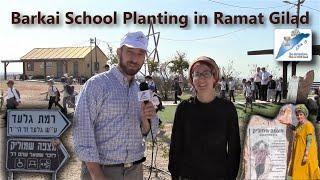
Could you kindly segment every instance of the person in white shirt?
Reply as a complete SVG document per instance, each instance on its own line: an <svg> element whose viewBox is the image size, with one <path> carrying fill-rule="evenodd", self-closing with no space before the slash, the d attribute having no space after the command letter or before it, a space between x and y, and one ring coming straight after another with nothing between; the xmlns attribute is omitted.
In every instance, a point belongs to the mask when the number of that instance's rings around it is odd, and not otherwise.
<svg viewBox="0 0 320 180"><path fill-rule="evenodd" d="M260 98L264 101L268 100L267 99L267 95L268 85L269 77L271 74L265 70L264 66L261 70L262 70L261 86L261 97L263 98Z"/></svg>
<svg viewBox="0 0 320 180"><path fill-rule="evenodd" d="M251 81L250 87L252 94L252 101L254 102L256 98L257 91L257 87L255 83L254 84L254 79L252 78L250 78L250 83Z"/></svg>
<svg viewBox="0 0 320 180"><path fill-rule="evenodd" d="M4 101L3 98L3 90L0 90L0 110L1 110L4 102L2 101Z"/></svg>
<svg viewBox="0 0 320 180"><path fill-rule="evenodd" d="M224 78L225 77L222 77L220 83L219 81L220 87L221 92L220 90L220 92L221 98L225 99L226 98L226 94L225 96L227 88L227 84Z"/></svg>
<svg viewBox="0 0 320 180"><path fill-rule="evenodd" d="M12 86L14 86L14 81L12 80L8 80L7 84L8 88L5 95L4 96L6 99L6 107L7 109L8 110L13 109L17 109L17 107L21 102L19 94L18 94L16 89ZM4 121L4 126L8 125L7 124L7 111L3 117Z"/></svg>
<svg viewBox="0 0 320 180"><path fill-rule="evenodd" d="M236 84L233 78L231 77L230 76L229 83L229 94L230 102L232 98L233 102L235 102L234 92L236 87Z"/></svg>
<svg viewBox="0 0 320 180"><path fill-rule="evenodd" d="M276 89L276 93L275 100L276 104L277 102L280 103L281 101L283 86L283 81L282 77L280 77L277 82ZM279 101L277 101L278 97L279 95Z"/></svg>
<svg viewBox="0 0 320 180"><path fill-rule="evenodd" d="M246 112L247 107L249 104L252 112L252 108L253 94L251 88L251 82L249 81L246 82L245 91L245 96L246 100L244 113L245 112Z"/></svg>
<svg viewBox="0 0 320 180"><path fill-rule="evenodd" d="M61 110L61 112L65 113L65 111L63 107L59 104L60 98L60 93L57 87L54 86L54 79L53 81L52 79L48 81L48 85L49 85L48 89L48 93L49 99L48 109L51 109L53 104L55 104L55 106L58 106Z"/></svg>
<svg viewBox="0 0 320 180"><path fill-rule="evenodd" d="M259 66L258 68L257 66L257 70L255 74L254 75L253 80L254 78L254 83L257 88L255 92L256 92L255 95L255 99L260 99L261 101L261 85L262 73Z"/></svg>
<svg viewBox="0 0 320 180"><path fill-rule="evenodd" d="M13 80L9 80L7 83L8 89L6 95L6 100L7 104L6 105L7 109L17 109L18 104L21 103L20 97L19 96L16 90L13 86L14 86L14 82Z"/></svg>

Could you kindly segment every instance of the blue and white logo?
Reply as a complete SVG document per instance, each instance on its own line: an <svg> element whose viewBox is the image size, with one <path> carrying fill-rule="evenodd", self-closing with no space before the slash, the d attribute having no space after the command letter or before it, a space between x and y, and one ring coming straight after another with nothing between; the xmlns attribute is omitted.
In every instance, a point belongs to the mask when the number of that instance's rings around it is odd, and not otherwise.
<svg viewBox="0 0 320 180"><path fill-rule="evenodd" d="M311 29L277 29L275 30L274 47L274 58L278 61L311 61L312 57L312 34Z"/></svg>

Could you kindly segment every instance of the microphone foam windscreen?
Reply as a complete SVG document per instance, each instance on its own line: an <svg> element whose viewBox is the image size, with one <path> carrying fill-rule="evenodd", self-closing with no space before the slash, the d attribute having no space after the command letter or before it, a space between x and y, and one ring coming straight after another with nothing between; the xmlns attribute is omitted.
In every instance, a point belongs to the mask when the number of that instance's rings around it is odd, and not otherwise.
<svg viewBox="0 0 320 180"><path fill-rule="evenodd" d="M139 85L140 91L144 91L149 89L148 84L145 82L140 83L140 87Z"/></svg>

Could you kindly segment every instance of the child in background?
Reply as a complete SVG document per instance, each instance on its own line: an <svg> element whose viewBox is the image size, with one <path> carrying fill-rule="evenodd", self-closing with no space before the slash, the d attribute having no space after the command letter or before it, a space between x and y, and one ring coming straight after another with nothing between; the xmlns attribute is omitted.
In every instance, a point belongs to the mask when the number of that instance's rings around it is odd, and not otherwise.
<svg viewBox="0 0 320 180"><path fill-rule="evenodd" d="M252 78L250 78L250 83L251 83L250 87L252 94L252 101L254 102L255 101L256 93L257 88L255 82L254 84L254 79Z"/></svg>
<svg viewBox="0 0 320 180"><path fill-rule="evenodd" d="M272 79L273 77L271 74L268 79L267 90L267 102L271 102L273 101L274 103L276 91L276 84L275 80Z"/></svg>
<svg viewBox="0 0 320 180"><path fill-rule="evenodd" d="M236 84L235 80L231 77L229 79L229 97L231 102L231 99L234 103L235 101L234 93L236 85Z"/></svg>
<svg viewBox="0 0 320 180"><path fill-rule="evenodd" d="M247 106L250 105L251 110L252 112L252 110L253 94L251 88L251 82L249 81L246 82L245 91L245 97L246 99L245 108L244 112L246 113Z"/></svg>
<svg viewBox="0 0 320 180"><path fill-rule="evenodd" d="M278 103L276 102L280 103L281 101L282 92L283 86L283 81L281 77L280 77L276 84L276 92L275 101L273 102ZM278 97L279 95L279 101L277 101Z"/></svg>
<svg viewBox="0 0 320 180"><path fill-rule="evenodd" d="M60 98L60 93L57 87L54 86L54 80L52 79L51 78L48 82L48 91L46 93L48 94L49 98L48 110L49 109L51 109L53 104L55 104L55 106L58 106L61 110L61 112L65 113L65 111L63 107L59 104ZM45 93L40 93L43 94Z"/></svg>

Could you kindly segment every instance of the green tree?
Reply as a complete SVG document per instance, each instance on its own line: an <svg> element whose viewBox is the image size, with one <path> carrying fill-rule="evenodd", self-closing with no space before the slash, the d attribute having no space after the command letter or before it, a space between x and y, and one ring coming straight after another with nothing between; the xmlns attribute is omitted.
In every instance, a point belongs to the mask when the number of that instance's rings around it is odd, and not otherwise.
<svg viewBox="0 0 320 180"><path fill-rule="evenodd" d="M153 75L155 73L160 72L159 67L159 62L153 60L147 59L147 62L149 75Z"/></svg>
<svg viewBox="0 0 320 180"><path fill-rule="evenodd" d="M177 51L176 53L177 53L170 62L171 64L171 66L169 66L170 71L173 73L175 73L183 76L183 72L188 69L189 65L189 64L186 58L186 54L182 52Z"/></svg>

